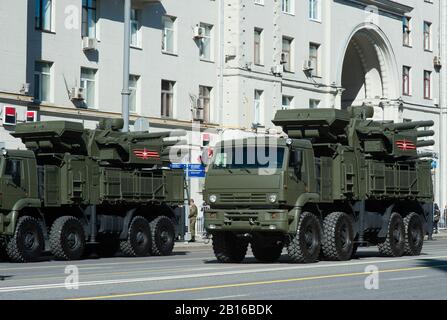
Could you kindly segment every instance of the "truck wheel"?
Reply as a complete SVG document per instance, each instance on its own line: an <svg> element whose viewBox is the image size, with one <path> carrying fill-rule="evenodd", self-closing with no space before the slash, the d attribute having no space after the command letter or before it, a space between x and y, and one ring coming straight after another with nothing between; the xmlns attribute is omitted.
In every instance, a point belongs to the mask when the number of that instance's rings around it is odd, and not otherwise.
<svg viewBox="0 0 447 320"><path fill-rule="evenodd" d="M412 256L416 256L420 255L422 250L423 244L423 240L424 236L423 227L421 219L417 213L412 213L404 218L405 234L405 249L404 254Z"/></svg>
<svg viewBox="0 0 447 320"><path fill-rule="evenodd" d="M221 232L219 233L213 234L212 241L213 239L213 250L216 257L219 262L224 263L239 263L243 261L245 257L247 250L248 246L248 242L244 240L239 240L234 234L225 232Z"/></svg>
<svg viewBox="0 0 447 320"><path fill-rule="evenodd" d="M142 257L150 255L152 242L151 239L151 234L149 222L145 218L140 216L133 217L133 219L129 227L128 234L128 238L120 242L120 248L123 253L127 256L136 257Z"/></svg>
<svg viewBox="0 0 447 320"><path fill-rule="evenodd" d="M44 237L42 227L38 220L30 216L24 216L19 218L17 224L15 232L13 236L6 245L6 251L7 255L12 262L27 262L34 261L41 256L44 249Z"/></svg>
<svg viewBox="0 0 447 320"><path fill-rule="evenodd" d="M257 260L261 262L268 263L276 262L281 256L283 248L283 244L272 243L269 245L263 245L256 241L252 241L254 242L251 242L251 246L253 254Z"/></svg>
<svg viewBox="0 0 447 320"><path fill-rule="evenodd" d="M159 256L166 256L171 254L173 250L174 246L175 231L175 227L171 219L165 216L160 216L150 222L150 227L152 235L152 254Z"/></svg>
<svg viewBox="0 0 447 320"><path fill-rule="evenodd" d="M50 235L50 239L49 239L51 251L55 258L59 260L79 260L83 255L85 248L85 234L83 226L77 217L70 216L64 216L55 220L51 228Z"/></svg>
<svg viewBox="0 0 447 320"><path fill-rule="evenodd" d="M329 260L338 261L345 261L351 259L353 251L353 245L354 233L352 223L350 216L342 212L333 212L326 217L323 222L323 236L322 249L324 257Z"/></svg>
<svg viewBox="0 0 447 320"><path fill-rule="evenodd" d="M312 263L317 261L320 253L321 245L321 226L319 221L314 214L307 212L303 212L300 216L296 234L290 241L287 248L289 255L293 262L306 263Z"/></svg>
<svg viewBox="0 0 447 320"><path fill-rule="evenodd" d="M405 228L403 220L399 213L394 212L391 216L389 221L386 239L383 243L379 243L378 246L379 251L382 255L392 257L399 257L404 254L405 246Z"/></svg>

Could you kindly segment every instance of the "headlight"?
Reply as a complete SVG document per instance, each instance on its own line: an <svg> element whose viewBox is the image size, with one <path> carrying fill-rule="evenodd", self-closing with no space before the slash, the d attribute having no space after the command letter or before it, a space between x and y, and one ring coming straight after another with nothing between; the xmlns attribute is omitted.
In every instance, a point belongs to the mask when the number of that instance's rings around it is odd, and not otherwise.
<svg viewBox="0 0 447 320"><path fill-rule="evenodd" d="M269 196L269 200L271 203L275 203L277 200L277 196L276 194L272 194Z"/></svg>
<svg viewBox="0 0 447 320"><path fill-rule="evenodd" d="M1 150L1 154L6 157L8 153L7 149L2 148Z"/></svg>
<svg viewBox="0 0 447 320"><path fill-rule="evenodd" d="M215 195L210 195L209 198L209 200L211 203L215 203L217 200L217 196Z"/></svg>

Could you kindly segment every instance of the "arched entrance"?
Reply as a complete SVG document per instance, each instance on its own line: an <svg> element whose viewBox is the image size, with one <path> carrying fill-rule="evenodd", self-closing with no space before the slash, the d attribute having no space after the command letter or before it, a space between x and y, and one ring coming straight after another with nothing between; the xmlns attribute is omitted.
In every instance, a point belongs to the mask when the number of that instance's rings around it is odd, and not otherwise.
<svg viewBox="0 0 447 320"><path fill-rule="evenodd" d="M395 104L399 96L397 68L394 55L389 42L386 37L380 29L373 25L369 24L366 26L362 26L356 29L350 37L344 55L341 76L341 85L344 89L341 98L341 107L345 108L349 106L360 106L364 104L375 106L375 119L384 119L387 112L386 108L391 104Z"/></svg>

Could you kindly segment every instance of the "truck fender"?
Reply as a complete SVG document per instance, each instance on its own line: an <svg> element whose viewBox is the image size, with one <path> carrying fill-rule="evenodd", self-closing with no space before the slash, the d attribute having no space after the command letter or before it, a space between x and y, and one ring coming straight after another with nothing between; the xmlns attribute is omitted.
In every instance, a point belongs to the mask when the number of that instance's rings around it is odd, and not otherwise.
<svg viewBox="0 0 447 320"><path fill-rule="evenodd" d="M25 198L18 200L14 205L10 213L5 220L9 220L9 224L5 229L5 234L12 235L14 234L18 217L19 217L20 211L24 209L25 208L40 208L41 206L41 201L38 199L28 198Z"/></svg>
<svg viewBox="0 0 447 320"><path fill-rule="evenodd" d="M386 236L387 235L389 222L391 215L394 211L395 204L391 204L386 210L383 217L382 221L382 225L381 229L378 234L377 237L381 238L385 238Z"/></svg>
<svg viewBox="0 0 447 320"><path fill-rule="evenodd" d="M128 235L128 230L131 222L137 210L137 208L133 208L127 212L123 222L123 228L119 238L121 240L126 240Z"/></svg>
<svg viewBox="0 0 447 320"><path fill-rule="evenodd" d="M319 194L315 193L303 193L297 199L293 208L289 213L289 217L292 216L290 217L294 220L290 223L289 228L289 233L295 233L297 228L297 223L305 205L313 201L318 202L320 198Z"/></svg>

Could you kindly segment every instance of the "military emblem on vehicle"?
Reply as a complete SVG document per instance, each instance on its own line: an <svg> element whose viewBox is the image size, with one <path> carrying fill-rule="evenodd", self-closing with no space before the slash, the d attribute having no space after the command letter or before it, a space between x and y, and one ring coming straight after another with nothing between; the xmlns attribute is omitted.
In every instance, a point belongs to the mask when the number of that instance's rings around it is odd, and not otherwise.
<svg viewBox="0 0 447 320"><path fill-rule="evenodd" d="M137 158L145 160L152 159L159 159L160 157L158 152L154 151L147 150L145 147L143 150L139 149L133 151L134 154Z"/></svg>
<svg viewBox="0 0 447 320"><path fill-rule="evenodd" d="M416 150L416 144L408 140L404 139L405 140L397 140L396 143L397 147L401 150L408 151L412 150Z"/></svg>

